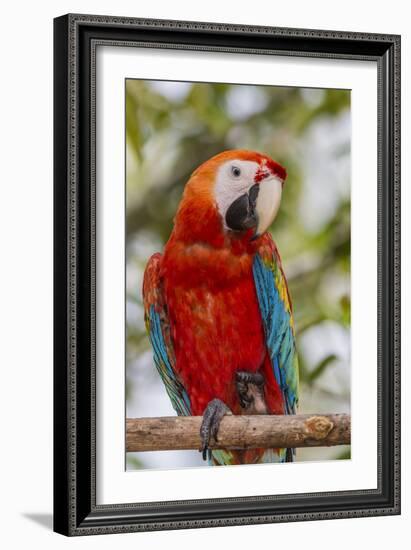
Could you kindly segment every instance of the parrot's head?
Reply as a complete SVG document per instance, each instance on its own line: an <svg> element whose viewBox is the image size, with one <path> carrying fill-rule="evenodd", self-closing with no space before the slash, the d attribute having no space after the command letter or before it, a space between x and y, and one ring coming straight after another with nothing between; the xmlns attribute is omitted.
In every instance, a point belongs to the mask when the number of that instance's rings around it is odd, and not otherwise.
<svg viewBox="0 0 411 550"><path fill-rule="evenodd" d="M276 216L280 205L283 185L286 175L285 169L269 157L254 152L242 151L230 151L228 155L224 154L216 171L214 191L215 201L223 222L224 228L229 231L241 231L255 229L255 236L259 236L267 230Z"/></svg>
<svg viewBox="0 0 411 550"><path fill-rule="evenodd" d="M192 232L196 226L204 234L208 231L213 231L218 220L219 231L225 233L246 233L256 238L264 233L275 219L280 205L283 185L286 177L286 171L282 166L267 156L253 151L241 150L233 150L223 152L213 157L198 167L192 175L186 186L180 210L189 217ZM179 214L175 220L178 222Z"/></svg>

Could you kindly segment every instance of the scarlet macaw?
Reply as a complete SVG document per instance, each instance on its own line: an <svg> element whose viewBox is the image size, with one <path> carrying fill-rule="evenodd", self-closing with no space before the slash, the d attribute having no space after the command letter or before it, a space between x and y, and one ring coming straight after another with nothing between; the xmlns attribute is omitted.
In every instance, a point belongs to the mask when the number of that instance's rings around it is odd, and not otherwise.
<svg viewBox="0 0 411 550"><path fill-rule="evenodd" d="M293 461L293 449L209 450L210 439L218 437L218 427L224 414L295 414L298 400L298 367L291 300L277 247L267 230L278 212L286 172L284 168L267 156L252 151L234 150L216 155L197 168L186 185L174 222L174 228L162 254L156 253L149 260L144 274L143 293L146 325L153 349L155 363L177 415L203 415L201 430L203 456L213 465Z"/></svg>

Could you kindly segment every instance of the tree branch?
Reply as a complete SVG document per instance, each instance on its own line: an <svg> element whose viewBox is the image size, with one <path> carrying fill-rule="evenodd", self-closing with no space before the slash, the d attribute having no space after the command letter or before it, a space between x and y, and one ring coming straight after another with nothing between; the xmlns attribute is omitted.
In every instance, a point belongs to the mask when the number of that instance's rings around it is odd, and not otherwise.
<svg viewBox="0 0 411 550"><path fill-rule="evenodd" d="M210 448L218 449L283 448L330 446L350 444L351 430L351 416L346 414L308 415L282 415L225 416L222 420L218 434L218 442L212 442ZM127 452L144 451L177 450L199 450L201 445L199 433L202 417L196 417L170 417L127 419L126 428L126 448Z"/></svg>

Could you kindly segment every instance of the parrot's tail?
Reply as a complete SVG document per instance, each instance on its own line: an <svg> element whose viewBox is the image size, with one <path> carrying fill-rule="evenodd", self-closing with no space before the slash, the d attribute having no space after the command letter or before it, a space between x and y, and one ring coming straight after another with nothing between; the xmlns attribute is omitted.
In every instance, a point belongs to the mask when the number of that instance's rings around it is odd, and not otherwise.
<svg viewBox="0 0 411 550"><path fill-rule="evenodd" d="M295 449L249 449L244 451L224 450L214 450L211 454L210 465L216 466L227 465L252 464L294 462L295 453Z"/></svg>

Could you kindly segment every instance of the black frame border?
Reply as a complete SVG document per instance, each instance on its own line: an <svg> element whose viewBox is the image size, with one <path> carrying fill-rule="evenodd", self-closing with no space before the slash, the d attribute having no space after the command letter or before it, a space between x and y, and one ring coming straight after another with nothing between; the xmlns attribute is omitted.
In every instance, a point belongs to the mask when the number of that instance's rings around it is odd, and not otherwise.
<svg viewBox="0 0 411 550"><path fill-rule="evenodd" d="M67 536L111 533L280 522L400 514L400 36L390 35L236 25L70 14L54 19L54 530ZM378 398L379 480L377 489L339 492L114 505L96 505L95 444L95 244L95 108L96 48L102 44L118 46L149 47L287 56L342 58L378 62Z"/></svg>

